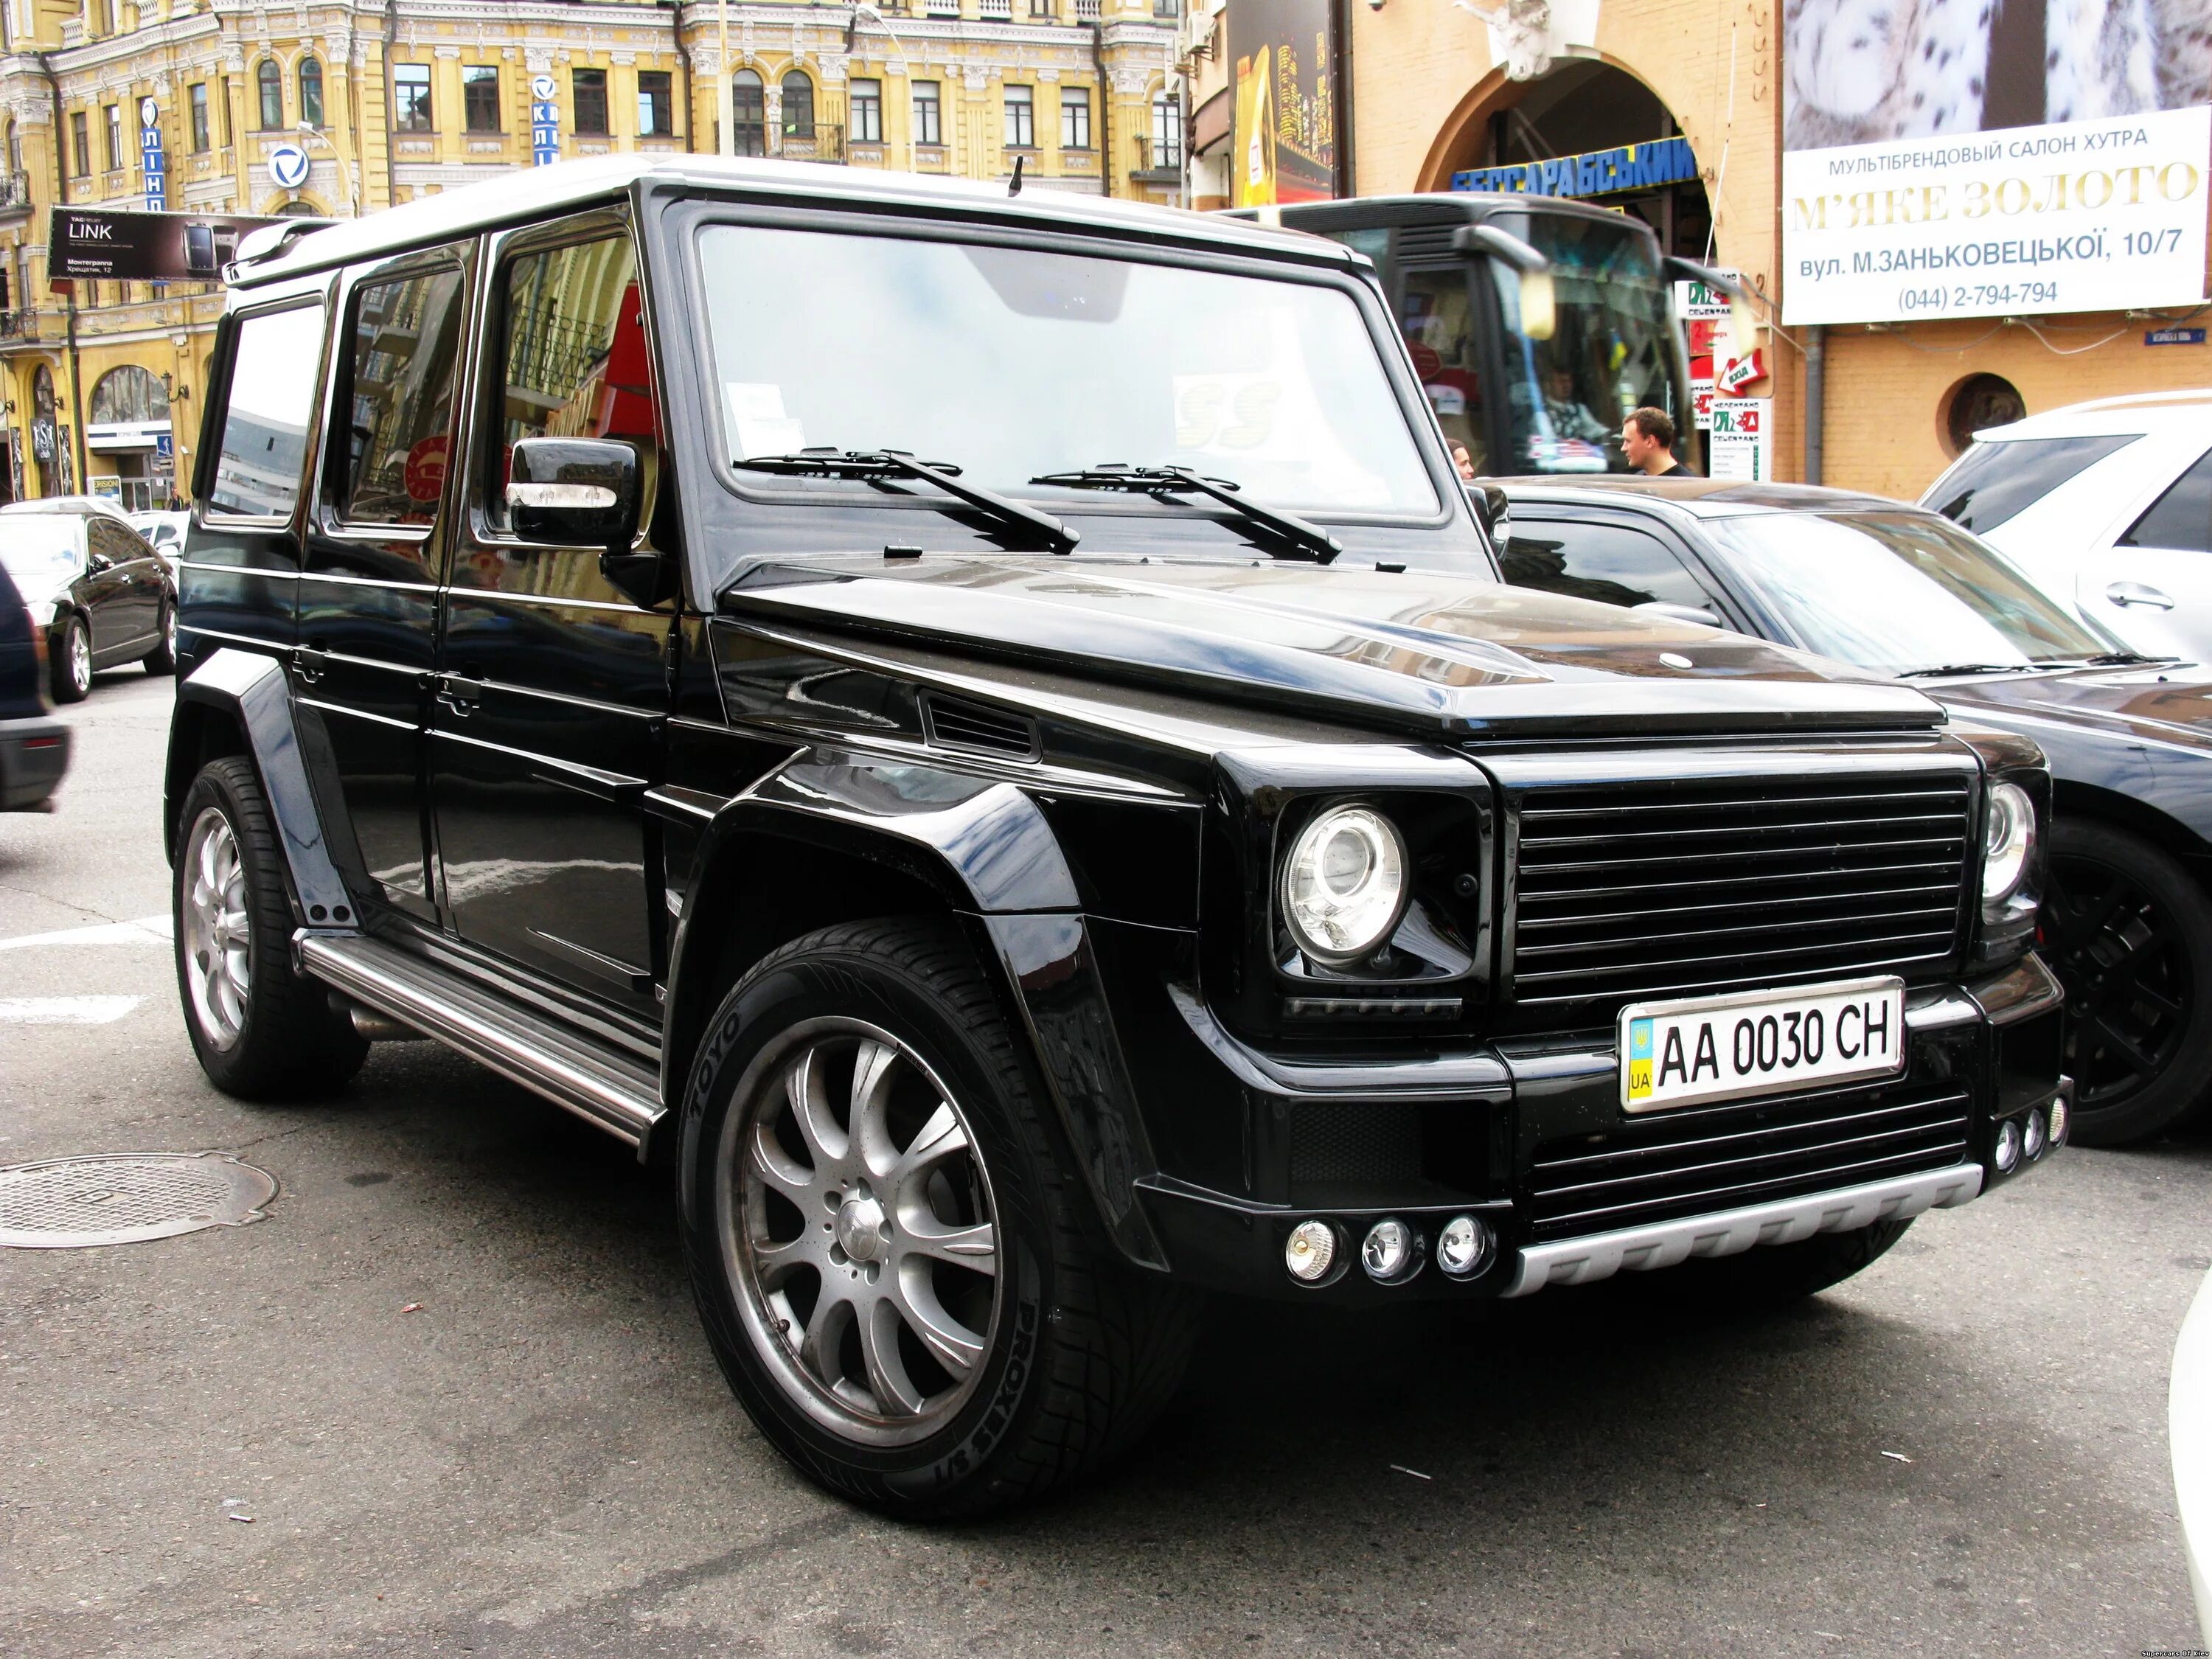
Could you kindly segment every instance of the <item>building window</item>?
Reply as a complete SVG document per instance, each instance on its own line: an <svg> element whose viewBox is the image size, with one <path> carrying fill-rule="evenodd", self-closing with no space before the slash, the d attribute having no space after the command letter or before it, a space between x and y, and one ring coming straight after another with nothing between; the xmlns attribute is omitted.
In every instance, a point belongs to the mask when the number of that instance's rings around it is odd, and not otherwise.
<svg viewBox="0 0 2212 1659"><path fill-rule="evenodd" d="M1009 85L1004 88L1004 145L1008 148L1030 149L1035 145L1033 88L1026 85Z"/></svg>
<svg viewBox="0 0 2212 1659"><path fill-rule="evenodd" d="M430 71L428 65L401 64L393 67L394 118L397 130L406 132L430 132L434 131L431 98Z"/></svg>
<svg viewBox="0 0 2212 1659"><path fill-rule="evenodd" d="M932 81L912 82L913 106L913 142L917 144L935 146L941 143L940 83Z"/></svg>
<svg viewBox="0 0 2212 1659"><path fill-rule="evenodd" d="M70 118L75 178L88 177L92 170L88 114L81 111L72 113Z"/></svg>
<svg viewBox="0 0 2212 1659"><path fill-rule="evenodd" d="M281 70L274 59L264 59L257 68L260 129L264 131L279 130L284 125Z"/></svg>
<svg viewBox="0 0 2212 1659"><path fill-rule="evenodd" d="M221 131L224 148L228 149L234 145L234 116L228 96L228 76L221 76L216 84L216 100L221 117Z"/></svg>
<svg viewBox="0 0 2212 1659"><path fill-rule="evenodd" d="M311 56L303 58L298 70L299 115L302 125L319 129L324 125L323 71L319 62Z"/></svg>
<svg viewBox="0 0 2212 1659"><path fill-rule="evenodd" d="M126 165L120 104L112 104L105 107L106 141L106 164L109 171L121 170Z"/></svg>
<svg viewBox="0 0 2212 1659"><path fill-rule="evenodd" d="M1061 91L1060 144L1063 149L1087 149L1091 147L1091 112L1089 88L1063 88Z"/></svg>
<svg viewBox="0 0 2212 1659"><path fill-rule="evenodd" d="M190 130L191 148L195 153L205 153L210 147L207 83L198 83L188 88Z"/></svg>
<svg viewBox="0 0 2212 1659"><path fill-rule="evenodd" d="M498 69L489 66L469 66L461 70L465 131L473 133L497 133L502 129Z"/></svg>
<svg viewBox="0 0 2212 1659"><path fill-rule="evenodd" d="M673 136L672 76L669 71L641 71L638 76L638 131L641 137L665 137Z"/></svg>
<svg viewBox="0 0 2212 1659"><path fill-rule="evenodd" d="M785 137L809 140L814 137L815 118L814 88L810 77L802 71L795 70L786 74L781 82L781 121Z"/></svg>
<svg viewBox="0 0 2212 1659"><path fill-rule="evenodd" d="M1180 171L1182 164L1182 113L1179 100L1173 93L1163 92L1156 96L1152 104L1152 167L1157 169Z"/></svg>
<svg viewBox="0 0 2212 1659"><path fill-rule="evenodd" d="M732 78L732 97L735 154L743 156L765 155L765 109L763 84L758 74L751 70L740 70Z"/></svg>
<svg viewBox="0 0 2212 1659"><path fill-rule="evenodd" d="M1031 16L1036 18L1050 18L1057 15L1056 0L1030 0L1029 10Z"/></svg>
<svg viewBox="0 0 2212 1659"><path fill-rule="evenodd" d="M572 71L572 94L574 128L579 135L605 136L608 132L607 76L604 69L578 69Z"/></svg>
<svg viewBox="0 0 2212 1659"><path fill-rule="evenodd" d="M849 82L849 137L855 142L875 143L882 142L881 82L878 79L854 79Z"/></svg>

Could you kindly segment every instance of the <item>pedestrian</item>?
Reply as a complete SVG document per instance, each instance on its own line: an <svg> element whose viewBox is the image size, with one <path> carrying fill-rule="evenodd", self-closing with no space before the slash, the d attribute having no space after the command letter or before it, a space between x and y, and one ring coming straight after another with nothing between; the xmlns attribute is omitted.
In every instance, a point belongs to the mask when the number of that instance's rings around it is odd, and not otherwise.
<svg viewBox="0 0 2212 1659"><path fill-rule="evenodd" d="M1448 446L1459 477L1463 483L1473 483L1478 476L1474 463L1467 445L1456 440L1448 440Z"/></svg>
<svg viewBox="0 0 2212 1659"><path fill-rule="evenodd" d="M1632 470L1653 477L1694 477L1698 476L1693 470L1676 460L1673 453L1676 435L1675 422L1667 412L1653 406L1638 407L1626 419L1621 434L1623 453Z"/></svg>

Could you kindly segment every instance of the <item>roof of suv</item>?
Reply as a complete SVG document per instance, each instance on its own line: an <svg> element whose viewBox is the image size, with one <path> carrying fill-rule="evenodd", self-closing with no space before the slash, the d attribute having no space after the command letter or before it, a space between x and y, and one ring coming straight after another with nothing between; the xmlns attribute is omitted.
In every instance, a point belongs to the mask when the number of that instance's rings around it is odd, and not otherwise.
<svg viewBox="0 0 2212 1659"><path fill-rule="evenodd" d="M990 182L775 160L633 154L583 160L514 173L353 220L271 228L252 234L226 274L234 288L255 287L295 275L611 200L644 181L787 200L793 198L998 220L1006 223L1078 227L1133 240L1207 245L1344 268L1369 263L1338 243L1305 233L1119 199L1036 189L1016 197Z"/></svg>
<svg viewBox="0 0 2212 1659"><path fill-rule="evenodd" d="M2107 434L2161 433L2184 427L2199 430L2212 409L2212 387L2132 394L2081 402L2034 414L2019 422L1982 429L1975 434L1975 442Z"/></svg>

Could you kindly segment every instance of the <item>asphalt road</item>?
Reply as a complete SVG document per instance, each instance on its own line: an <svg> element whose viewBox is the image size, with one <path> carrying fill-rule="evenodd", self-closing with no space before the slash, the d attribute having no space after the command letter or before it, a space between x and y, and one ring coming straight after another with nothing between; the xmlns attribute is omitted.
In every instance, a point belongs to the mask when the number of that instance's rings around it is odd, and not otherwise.
<svg viewBox="0 0 2212 1659"><path fill-rule="evenodd" d="M73 717L80 748L58 815L0 817L0 1164L94 1151L229 1149L274 1174L282 1191L260 1224L104 1250L0 1252L0 1654L933 1655L937 1654L2124 1655L2197 1645L2166 1461L2165 1389L2172 1338L2212 1253L2212 1135L2124 1154L2070 1150L2031 1177L1962 1211L1931 1216L1862 1278L1783 1316L1686 1329L1640 1317L1623 1297L1554 1291L1489 1316L1355 1323L1220 1307L1188 1391L1163 1429L1110 1477L1011 1521L945 1531L900 1528L823 1498L790 1474L734 1407L696 1330L661 1193L616 1144L431 1045L382 1046L342 1100L294 1108L234 1103L203 1081L176 1012L157 815L170 687L131 671L106 677Z"/></svg>

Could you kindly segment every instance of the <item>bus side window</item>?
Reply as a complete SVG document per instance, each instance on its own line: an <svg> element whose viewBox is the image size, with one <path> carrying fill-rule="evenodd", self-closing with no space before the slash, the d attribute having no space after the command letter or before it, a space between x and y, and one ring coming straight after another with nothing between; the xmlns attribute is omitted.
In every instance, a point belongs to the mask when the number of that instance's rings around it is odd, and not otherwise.
<svg viewBox="0 0 2212 1659"><path fill-rule="evenodd" d="M1453 268L1405 270L1403 274L1399 322L1425 391L1448 438L1466 445L1479 474L1488 471L1473 314L1464 264Z"/></svg>

